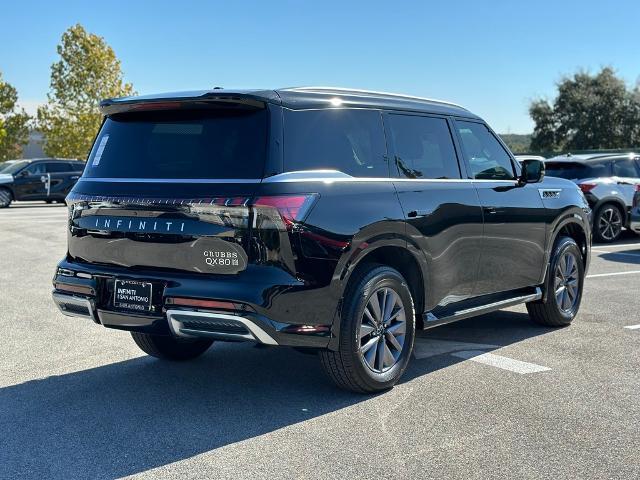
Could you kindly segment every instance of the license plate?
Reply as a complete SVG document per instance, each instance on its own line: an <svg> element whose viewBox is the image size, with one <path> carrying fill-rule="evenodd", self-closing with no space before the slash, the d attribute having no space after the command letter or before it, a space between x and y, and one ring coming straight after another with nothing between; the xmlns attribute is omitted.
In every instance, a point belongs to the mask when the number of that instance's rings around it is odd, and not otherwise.
<svg viewBox="0 0 640 480"><path fill-rule="evenodd" d="M148 282L143 282L127 280L116 280L114 291L114 307L135 311L144 312L149 312L152 308L152 284Z"/></svg>

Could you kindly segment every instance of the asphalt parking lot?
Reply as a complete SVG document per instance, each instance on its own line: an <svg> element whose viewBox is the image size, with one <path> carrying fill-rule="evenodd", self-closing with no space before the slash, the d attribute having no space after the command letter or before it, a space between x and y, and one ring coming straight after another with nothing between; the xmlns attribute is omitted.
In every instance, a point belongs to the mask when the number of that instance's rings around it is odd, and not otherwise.
<svg viewBox="0 0 640 480"><path fill-rule="evenodd" d="M0 478L313 478L620 478L640 478L640 237L628 233L615 245L595 245L580 315L570 328L554 330L533 325L522 306L420 333L413 360L401 384L389 392L375 396L354 395L337 390L324 377L317 358L284 348L256 348L249 344L216 344L204 357L189 363L169 364L142 355L128 334L58 314L50 298L51 280L56 262L64 255L66 208L54 205L18 203L0 213Z"/></svg>

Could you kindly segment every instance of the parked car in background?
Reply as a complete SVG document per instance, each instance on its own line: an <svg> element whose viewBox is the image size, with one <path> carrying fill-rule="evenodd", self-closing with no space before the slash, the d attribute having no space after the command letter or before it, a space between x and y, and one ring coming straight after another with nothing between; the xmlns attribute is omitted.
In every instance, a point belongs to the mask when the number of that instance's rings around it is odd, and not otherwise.
<svg viewBox="0 0 640 480"><path fill-rule="evenodd" d="M630 217L630 229L636 233L640 235L640 183L635 186L635 191L633 199L631 212Z"/></svg>
<svg viewBox="0 0 640 480"><path fill-rule="evenodd" d="M66 196L82 174L85 163L80 160L48 158L37 159L11 160L0 164L0 208L8 207L13 201L28 200L41 200L48 203L64 201Z"/></svg>
<svg viewBox="0 0 640 480"><path fill-rule="evenodd" d="M533 321L556 328L570 324L578 312L591 246L590 208L577 186L566 179L545 178L543 162L528 159L520 165L484 121L458 105L396 94L316 87L261 91L216 90L102 101L101 110L106 117L95 142L84 173L69 196L68 250L55 272L53 299L63 314L88 319L109 328L129 330L136 344L149 355L168 360L187 360L201 355L216 341L251 341L318 352L325 371L339 387L360 392L387 390L397 382L411 358L415 331L524 303Z"/></svg>
<svg viewBox="0 0 640 480"><path fill-rule="evenodd" d="M624 227L629 229L630 213L636 185L640 184L640 154L624 154L562 155L545 160L546 175L568 179L577 183L587 199L593 211L593 230L595 240L601 242L612 242L618 239Z"/></svg>

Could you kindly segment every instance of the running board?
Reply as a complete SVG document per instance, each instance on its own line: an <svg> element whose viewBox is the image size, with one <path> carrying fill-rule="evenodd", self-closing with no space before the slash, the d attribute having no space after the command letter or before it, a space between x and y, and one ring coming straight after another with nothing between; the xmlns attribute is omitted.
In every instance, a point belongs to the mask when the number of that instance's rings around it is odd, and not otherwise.
<svg viewBox="0 0 640 480"><path fill-rule="evenodd" d="M430 312L426 313L423 317L424 330L440 325L496 311L505 308L542 299L542 288L536 287L534 293L522 294L502 299L489 303L455 311L443 315L439 317Z"/></svg>

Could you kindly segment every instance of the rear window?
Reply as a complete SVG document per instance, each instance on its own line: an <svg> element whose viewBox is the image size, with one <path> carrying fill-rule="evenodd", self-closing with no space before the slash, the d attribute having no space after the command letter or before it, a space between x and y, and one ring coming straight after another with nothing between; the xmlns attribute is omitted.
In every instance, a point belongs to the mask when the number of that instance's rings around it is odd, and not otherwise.
<svg viewBox="0 0 640 480"><path fill-rule="evenodd" d="M337 170L355 177L388 177L388 167L385 158L385 140L380 111L357 109L328 109L324 110L290 111L285 109L284 138L284 163L285 171L293 171L327 169Z"/></svg>
<svg viewBox="0 0 640 480"><path fill-rule="evenodd" d="M250 179L261 178L264 169L267 135L267 110L206 110L177 111L133 113L117 115L107 118L95 142L88 160L84 175L88 177L119 178L200 179Z"/></svg>
<svg viewBox="0 0 640 480"><path fill-rule="evenodd" d="M588 178L606 177L610 175L610 163L605 162L591 163L589 164L569 162L545 162L545 173L547 176L558 177L572 180Z"/></svg>

